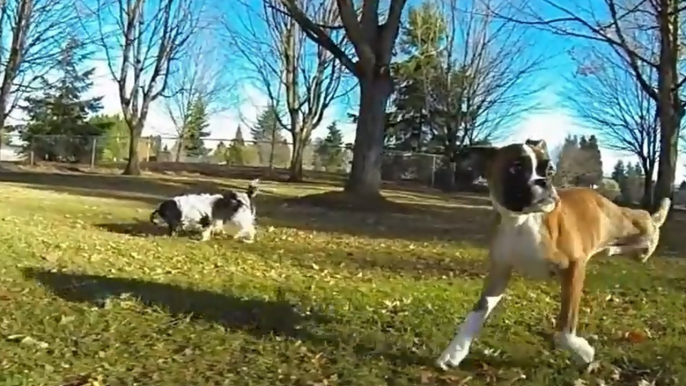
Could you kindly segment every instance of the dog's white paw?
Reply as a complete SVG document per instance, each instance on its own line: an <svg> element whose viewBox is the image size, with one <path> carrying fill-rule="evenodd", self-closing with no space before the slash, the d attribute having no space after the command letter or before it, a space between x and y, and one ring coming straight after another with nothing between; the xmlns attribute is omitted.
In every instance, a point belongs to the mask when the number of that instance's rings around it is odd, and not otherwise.
<svg viewBox="0 0 686 386"><path fill-rule="evenodd" d="M469 347L462 347L455 342L451 342L450 344L443 352L436 361L436 365L444 370L448 370L449 367L457 367L467 355L469 352Z"/></svg>
<svg viewBox="0 0 686 386"><path fill-rule="evenodd" d="M586 339L575 335L560 333L555 333L555 342L560 347L571 351L575 355L576 359L581 361L586 364L593 362L595 355L595 349L590 345Z"/></svg>

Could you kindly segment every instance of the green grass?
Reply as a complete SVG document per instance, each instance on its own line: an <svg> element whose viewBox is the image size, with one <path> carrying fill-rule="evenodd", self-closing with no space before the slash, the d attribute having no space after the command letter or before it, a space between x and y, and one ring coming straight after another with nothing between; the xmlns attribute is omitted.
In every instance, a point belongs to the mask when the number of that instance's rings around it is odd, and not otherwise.
<svg viewBox="0 0 686 386"><path fill-rule="evenodd" d="M515 280L461 368L448 372L437 371L432 365L479 294L485 269L487 235L492 217L485 198L401 191L385 192L392 203L375 212L347 212L299 207L299 196L328 192L330 186L265 182L258 198L260 215L257 242L251 245L235 242L229 236L201 243L182 237L170 239L146 222L150 209L161 197L207 187L244 187L247 181L214 181L188 177L130 178L82 174L0 173L0 385L450 385L571 385L580 378L590 384L636 385L641 379L663 385L686 381L685 301L686 263L677 257L684 254L682 215L676 213L667 225L659 254L645 265L621 258L597 259L591 266L579 331L594 344L599 362L590 373L572 364L570 355L552 348L549 340L559 296L555 284Z"/></svg>

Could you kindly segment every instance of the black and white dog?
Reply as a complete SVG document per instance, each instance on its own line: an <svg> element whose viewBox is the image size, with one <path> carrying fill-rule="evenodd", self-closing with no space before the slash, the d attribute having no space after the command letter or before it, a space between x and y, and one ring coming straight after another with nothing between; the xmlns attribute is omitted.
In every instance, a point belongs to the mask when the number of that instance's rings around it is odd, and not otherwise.
<svg viewBox="0 0 686 386"><path fill-rule="evenodd" d="M150 221L154 224L158 224L157 218L161 218L167 225L169 237L175 235L178 229L201 228L202 241L207 241L213 233L224 233L224 222L232 222L239 227L239 231L235 234L234 239L241 239L248 243L253 243L255 235L256 207L253 199L258 189L257 185L259 180L255 179L250 184L245 192L228 191L222 194L190 194L180 195L164 201L150 214Z"/></svg>

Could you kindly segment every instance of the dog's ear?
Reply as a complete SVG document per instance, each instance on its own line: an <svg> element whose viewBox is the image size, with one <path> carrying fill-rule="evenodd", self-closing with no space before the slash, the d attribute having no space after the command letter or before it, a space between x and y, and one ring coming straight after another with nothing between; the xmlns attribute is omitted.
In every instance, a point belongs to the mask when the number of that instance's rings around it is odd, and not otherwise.
<svg viewBox="0 0 686 386"><path fill-rule="evenodd" d="M533 148L538 149L546 153L546 155L548 151L546 141L541 139L539 140L530 139L525 140L525 144L530 146Z"/></svg>

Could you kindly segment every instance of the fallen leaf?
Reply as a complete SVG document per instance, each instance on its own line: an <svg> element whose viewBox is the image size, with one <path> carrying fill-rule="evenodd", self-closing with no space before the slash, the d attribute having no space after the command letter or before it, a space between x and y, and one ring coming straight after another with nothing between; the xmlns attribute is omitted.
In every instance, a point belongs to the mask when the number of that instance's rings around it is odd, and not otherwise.
<svg viewBox="0 0 686 386"><path fill-rule="evenodd" d="M423 384L427 384L431 383L433 375L431 372L427 371L421 371L420 376L420 383Z"/></svg>
<svg viewBox="0 0 686 386"><path fill-rule="evenodd" d="M644 332L638 331L629 331L631 332L626 333L624 337L630 342L633 343L640 343L644 341L648 338L647 336Z"/></svg>
<svg viewBox="0 0 686 386"><path fill-rule="evenodd" d="M637 386L654 386L655 384L655 382L650 382L644 379L641 379L637 384Z"/></svg>
<svg viewBox="0 0 686 386"><path fill-rule="evenodd" d="M23 338L20 342L20 344L29 345L38 347L42 349L49 347L48 343L37 340L29 336Z"/></svg>
<svg viewBox="0 0 686 386"><path fill-rule="evenodd" d="M63 325L72 322L75 318L75 316L68 316L62 315L59 322L59 325Z"/></svg>

